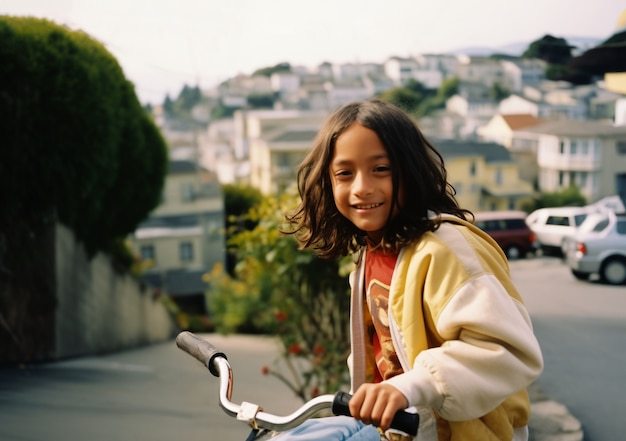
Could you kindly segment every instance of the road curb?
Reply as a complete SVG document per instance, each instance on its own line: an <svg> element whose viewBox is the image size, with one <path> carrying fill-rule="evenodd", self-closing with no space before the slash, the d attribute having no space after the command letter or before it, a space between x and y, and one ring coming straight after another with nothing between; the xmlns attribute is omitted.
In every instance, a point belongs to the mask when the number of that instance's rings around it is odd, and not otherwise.
<svg viewBox="0 0 626 441"><path fill-rule="evenodd" d="M543 400L531 403L531 418L529 424L529 441L582 441L584 437L581 423L570 413L566 406L557 402L550 400Z"/></svg>

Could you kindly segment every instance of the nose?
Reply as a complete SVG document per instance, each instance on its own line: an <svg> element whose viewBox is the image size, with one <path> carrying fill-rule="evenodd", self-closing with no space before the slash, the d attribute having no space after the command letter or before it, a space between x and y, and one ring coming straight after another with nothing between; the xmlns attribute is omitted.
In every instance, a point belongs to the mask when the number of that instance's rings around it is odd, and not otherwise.
<svg viewBox="0 0 626 441"><path fill-rule="evenodd" d="M352 190L354 194L361 197L366 196L370 194L374 191L373 186L372 178L366 173L357 173L353 182Z"/></svg>

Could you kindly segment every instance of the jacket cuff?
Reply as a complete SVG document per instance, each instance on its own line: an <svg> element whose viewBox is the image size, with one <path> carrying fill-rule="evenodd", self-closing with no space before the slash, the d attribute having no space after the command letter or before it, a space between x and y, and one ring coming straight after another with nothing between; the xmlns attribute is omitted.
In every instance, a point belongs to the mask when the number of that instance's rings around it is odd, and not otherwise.
<svg viewBox="0 0 626 441"><path fill-rule="evenodd" d="M410 371L402 373L383 382L391 385L403 393L409 403L409 406L427 406L438 410L443 406L444 397L438 389L434 380L429 370L420 364L416 363Z"/></svg>

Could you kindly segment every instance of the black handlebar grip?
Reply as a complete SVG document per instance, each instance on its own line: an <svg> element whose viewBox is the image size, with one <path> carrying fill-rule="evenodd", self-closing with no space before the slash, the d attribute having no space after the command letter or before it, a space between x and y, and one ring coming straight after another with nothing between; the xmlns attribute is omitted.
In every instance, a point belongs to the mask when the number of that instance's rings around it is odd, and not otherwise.
<svg viewBox="0 0 626 441"><path fill-rule="evenodd" d="M402 410L397 412L392 421L391 426L394 429L399 430L414 437L417 435L419 423L419 414L407 412ZM336 392L332 405L332 410L333 414L338 415L351 416L348 405L348 403L352 396L350 394L343 392Z"/></svg>
<svg viewBox="0 0 626 441"><path fill-rule="evenodd" d="M219 371L214 367L213 362L216 357L222 357L226 359L226 355L218 350L206 340L200 338L192 333L187 331L182 331L176 338L176 343L178 347L194 357L199 361L205 365L214 376L219 377Z"/></svg>

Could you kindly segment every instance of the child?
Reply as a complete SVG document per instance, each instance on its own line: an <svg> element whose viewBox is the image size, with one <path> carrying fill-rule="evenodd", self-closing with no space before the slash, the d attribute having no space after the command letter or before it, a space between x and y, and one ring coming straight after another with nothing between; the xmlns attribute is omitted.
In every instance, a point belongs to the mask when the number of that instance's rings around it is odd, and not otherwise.
<svg viewBox="0 0 626 441"><path fill-rule="evenodd" d="M382 101L372 100L348 104L335 111L322 126L312 149L297 171L301 204L287 217L302 248L313 248L322 258L336 258L353 253L358 263L349 280L352 289L350 370L353 395L349 405L352 416L366 425L372 424L385 432L397 410L411 408L421 416L417 440L459 441L522 440L528 439L529 399L525 388L541 373L544 361L527 312L511 280L506 256L492 239L472 224L473 214L458 206L441 156L402 110ZM378 432L365 430L349 439L378 439ZM316 439L313 433L310 438L284 435L283 439ZM316 421L311 427L322 425L324 421ZM348 434L331 439L348 439Z"/></svg>

